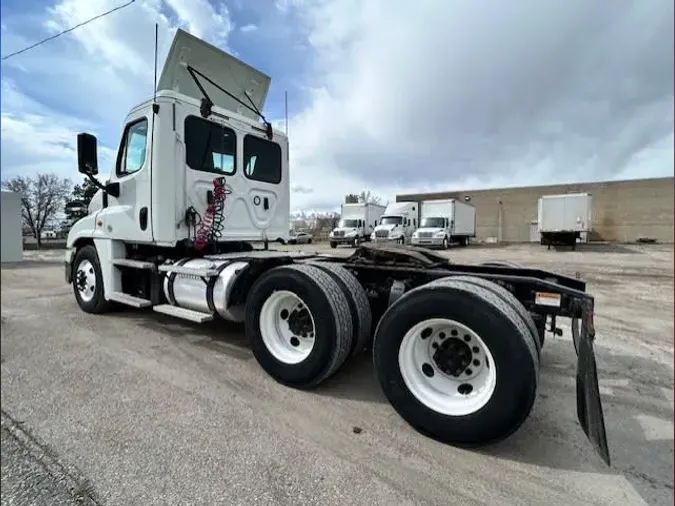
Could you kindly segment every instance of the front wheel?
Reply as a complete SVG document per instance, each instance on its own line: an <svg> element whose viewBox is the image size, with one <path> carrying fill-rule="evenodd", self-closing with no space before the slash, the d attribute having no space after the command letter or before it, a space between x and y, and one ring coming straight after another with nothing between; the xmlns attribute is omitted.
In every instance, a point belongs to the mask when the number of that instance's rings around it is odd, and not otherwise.
<svg viewBox="0 0 675 506"><path fill-rule="evenodd" d="M355 237L353 241L353 246L356 248L358 248L360 244L360 237Z"/></svg>
<svg viewBox="0 0 675 506"><path fill-rule="evenodd" d="M392 304L381 319L375 335L373 353L377 376L387 398L398 413L418 431L442 442L464 446L477 446L504 439L520 427L531 411L536 396L539 372L539 360L533 335L516 311L495 294L481 287L461 281L455 281L422 286L412 290Z"/></svg>
<svg viewBox="0 0 675 506"><path fill-rule="evenodd" d="M446 236L443 240L442 247L443 250L447 250L449 247L448 239Z"/></svg>
<svg viewBox="0 0 675 506"><path fill-rule="evenodd" d="M405 243L405 238L406 237L402 236L397 240L397 244L404 245Z"/></svg>
<svg viewBox="0 0 675 506"><path fill-rule="evenodd" d="M88 245L78 250L73 261L73 286L75 299L82 310L88 313L97 314L105 312L110 308L109 302L105 300L104 295L103 277L97 252L94 246Z"/></svg>

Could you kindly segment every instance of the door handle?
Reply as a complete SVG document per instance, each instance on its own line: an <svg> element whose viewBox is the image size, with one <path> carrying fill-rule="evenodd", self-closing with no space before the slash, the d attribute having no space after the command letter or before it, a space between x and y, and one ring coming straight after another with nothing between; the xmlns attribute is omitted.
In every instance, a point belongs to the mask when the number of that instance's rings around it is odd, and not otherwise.
<svg viewBox="0 0 675 506"><path fill-rule="evenodd" d="M207 193L207 204L209 204L213 203L213 192L212 190L208 190Z"/></svg>
<svg viewBox="0 0 675 506"><path fill-rule="evenodd" d="M263 206L264 210L269 210L269 201L268 197L264 197L263 202Z"/></svg>

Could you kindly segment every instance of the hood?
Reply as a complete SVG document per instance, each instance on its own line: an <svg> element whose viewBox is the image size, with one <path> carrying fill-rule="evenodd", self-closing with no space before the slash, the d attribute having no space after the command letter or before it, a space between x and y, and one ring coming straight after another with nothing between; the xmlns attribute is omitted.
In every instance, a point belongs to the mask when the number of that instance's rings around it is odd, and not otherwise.
<svg viewBox="0 0 675 506"><path fill-rule="evenodd" d="M258 110L262 112L271 82L270 77L214 46L178 28L164 64L156 91L171 90L201 100L203 96L187 69L188 64L248 105L250 102L245 94L247 92ZM205 89L215 106L237 113L257 121L257 115L203 79L198 76L200 83Z"/></svg>
<svg viewBox="0 0 675 506"><path fill-rule="evenodd" d="M437 227L427 227L423 228L418 228L415 233L420 232L425 232L430 233L428 232L434 233L443 232L444 230L443 228Z"/></svg>
<svg viewBox="0 0 675 506"><path fill-rule="evenodd" d="M395 224L386 224L384 225L377 225L375 228L375 230L388 230L390 231L397 227L397 225Z"/></svg>

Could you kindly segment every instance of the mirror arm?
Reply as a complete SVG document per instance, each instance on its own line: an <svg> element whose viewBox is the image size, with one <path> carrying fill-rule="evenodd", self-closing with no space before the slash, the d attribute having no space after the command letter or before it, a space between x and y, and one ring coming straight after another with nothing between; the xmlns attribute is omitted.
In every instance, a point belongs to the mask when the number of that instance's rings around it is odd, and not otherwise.
<svg viewBox="0 0 675 506"><path fill-rule="evenodd" d="M120 187L119 182L102 184L97 178L90 174L85 174L88 179L90 180L93 185L100 189L104 192L107 193L116 198L118 198L120 194Z"/></svg>

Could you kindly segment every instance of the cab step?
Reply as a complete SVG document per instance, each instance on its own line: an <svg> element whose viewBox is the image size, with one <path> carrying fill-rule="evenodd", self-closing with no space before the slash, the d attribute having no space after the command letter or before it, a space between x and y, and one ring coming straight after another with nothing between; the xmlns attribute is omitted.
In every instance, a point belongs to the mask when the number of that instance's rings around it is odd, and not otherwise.
<svg viewBox="0 0 675 506"><path fill-rule="evenodd" d="M137 297L121 292L112 292L110 295L110 300L133 307L137 308L141 308L150 307L152 304L150 300L145 299Z"/></svg>
<svg viewBox="0 0 675 506"><path fill-rule="evenodd" d="M199 269L187 267L176 266L169 264L167 265L160 265L157 269L161 272L174 273L183 275L187 275L208 278L216 276L220 273L215 269Z"/></svg>
<svg viewBox="0 0 675 506"><path fill-rule="evenodd" d="M128 267L132 268L141 269L154 270L156 266L151 262L128 259L113 259L113 265L120 267Z"/></svg>
<svg viewBox="0 0 675 506"><path fill-rule="evenodd" d="M167 304L163 304L152 307L157 312L197 323L203 323L214 320L214 317L212 314L200 312Z"/></svg>

